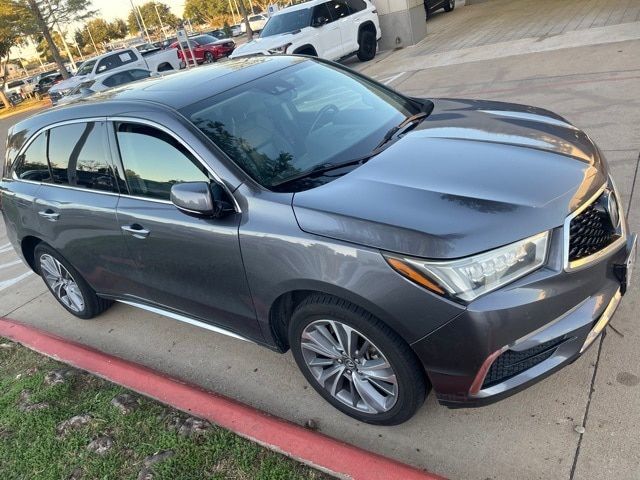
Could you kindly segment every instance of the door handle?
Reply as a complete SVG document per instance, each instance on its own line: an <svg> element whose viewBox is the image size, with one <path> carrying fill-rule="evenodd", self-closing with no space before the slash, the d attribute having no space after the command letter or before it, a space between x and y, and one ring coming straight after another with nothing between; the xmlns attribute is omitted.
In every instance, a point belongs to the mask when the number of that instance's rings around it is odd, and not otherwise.
<svg viewBox="0 0 640 480"><path fill-rule="evenodd" d="M56 212L50 209L49 209L38 212L39 215L49 221L53 222L58 220L60 215Z"/></svg>
<svg viewBox="0 0 640 480"><path fill-rule="evenodd" d="M140 224L136 224L121 226L122 230L130 234L134 237L139 239L143 239L147 238L150 233L150 230L144 229Z"/></svg>

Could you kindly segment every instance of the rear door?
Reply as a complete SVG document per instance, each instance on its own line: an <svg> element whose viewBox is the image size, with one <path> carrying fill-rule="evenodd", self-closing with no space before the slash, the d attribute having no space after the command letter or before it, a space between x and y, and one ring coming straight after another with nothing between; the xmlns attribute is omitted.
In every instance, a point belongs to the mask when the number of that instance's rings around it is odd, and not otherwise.
<svg viewBox="0 0 640 480"><path fill-rule="evenodd" d="M340 56L344 56L354 52L358 49L357 28L353 23L354 17L351 15L355 12L350 8L345 0L331 0L329 7L340 31L341 40L340 49Z"/></svg>
<svg viewBox="0 0 640 480"><path fill-rule="evenodd" d="M314 28L316 35L316 47L319 51L317 52L320 57L325 59L336 60L342 56L342 40L339 25L335 20L330 9L331 2L326 2L315 6L312 15L312 25L316 25ZM326 19L326 23L321 24L323 18Z"/></svg>
<svg viewBox="0 0 640 480"><path fill-rule="evenodd" d="M172 184L197 180L212 183L212 175L189 147L173 133L149 122L123 120L113 124L128 193L121 196L117 209L119 223L139 275L139 284L131 291L144 302L177 313L187 315L250 337L261 336L258 327L240 253L238 232L241 212L217 219L189 215L177 209L169 200Z"/></svg>
<svg viewBox="0 0 640 480"><path fill-rule="evenodd" d="M98 293L115 294L128 288L127 277L133 266L127 253L116 216L116 208L118 200L118 190L112 166L105 119L93 119L72 122L53 127L45 133L47 155L49 166L48 178L40 178L42 183L35 201L35 212L39 220L38 230L44 240L54 248L75 267Z"/></svg>

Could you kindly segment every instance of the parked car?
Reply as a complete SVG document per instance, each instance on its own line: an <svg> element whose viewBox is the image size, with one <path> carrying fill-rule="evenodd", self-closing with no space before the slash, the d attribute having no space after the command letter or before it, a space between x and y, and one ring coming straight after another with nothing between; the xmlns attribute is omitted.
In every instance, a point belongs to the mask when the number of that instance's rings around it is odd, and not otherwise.
<svg viewBox="0 0 640 480"><path fill-rule="evenodd" d="M263 29L269 18L266 14L257 14L248 17L249 24L253 32L259 32ZM247 33L246 23L242 22L241 21L240 26L241 33Z"/></svg>
<svg viewBox="0 0 640 480"><path fill-rule="evenodd" d="M159 50L143 54L132 46L132 48L122 49L106 53L83 62L74 76L55 85L48 91L53 105L63 96L82 83L92 80L98 75L103 73L135 68L145 69L154 72L161 72L181 69L181 62L174 50Z"/></svg>
<svg viewBox="0 0 640 480"><path fill-rule="evenodd" d="M241 46L233 52L231 58L258 54L262 55L283 54L289 53L310 55L332 60L336 60L356 54L361 61L374 59L377 48L377 42L381 37L381 32L376 7L367 0L312 0L277 11L268 21L260 37Z"/></svg>
<svg viewBox="0 0 640 480"><path fill-rule="evenodd" d="M242 29L240 25L241 24L235 24L230 26L232 37L236 37L242 35Z"/></svg>
<svg viewBox="0 0 640 480"><path fill-rule="evenodd" d="M20 80L15 80L5 83L4 89L5 95L9 96L16 95L23 98L27 95L27 90L31 90L28 81L25 79L18 79Z"/></svg>
<svg viewBox="0 0 640 480"><path fill-rule="evenodd" d="M413 416L431 386L441 403L455 408L490 403L525 388L579 357L602 332L628 288L636 250L636 235L630 232L619 195L601 151L586 134L561 117L544 109L494 101L410 98L338 64L302 56L262 56L196 69L101 94L92 101L46 111L19 122L10 129L0 198L9 241L67 311L82 319L93 318L117 301L159 313L187 323L284 352L290 349L305 378L332 406L363 422L395 425Z"/></svg>
<svg viewBox="0 0 640 480"><path fill-rule="evenodd" d="M61 82L63 79L62 75L56 72L46 75L40 77L37 83L34 87L34 93L41 96L47 94L50 88L54 85Z"/></svg>
<svg viewBox="0 0 640 480"><path fill-rule="evenodd" d="M221 29L216 29L205 33L217 39L220 40L229 38L225 31Z"/></svg>
<svg viewBox="0 0 640 480"><path fill-rule="evenodd" d="M68 104L77 100L91 96L99 92L140 80L148 78L153 74L150 71L142 69L128 69L106 74L99 75L93 79L78 85L58 101L58 105Z"/></svg>
<svg viewBox="0 0 640 480"><path fill-rule="evenodd" d="M429 20L431 14L438 10L442 8L447 12L454 10L455 6L455 0L424 0L424 5L426 20Z"/></svg>
<svg viewBox="0 0 640 480"><path fill-rule="evenodd" d="M223 40L219 40L209 35L199 35L188 39L189 44L183 42L182 46L185 52L186 57L192 62L191 50L196 61L198 64L214 62L221 58L229 56L235 50L235 43L232 39ZM178 57L185 62L187 59L183 59L182 52L177 41L170 46L178 51ZM192 47L190 52L189 45Z"/></svg>

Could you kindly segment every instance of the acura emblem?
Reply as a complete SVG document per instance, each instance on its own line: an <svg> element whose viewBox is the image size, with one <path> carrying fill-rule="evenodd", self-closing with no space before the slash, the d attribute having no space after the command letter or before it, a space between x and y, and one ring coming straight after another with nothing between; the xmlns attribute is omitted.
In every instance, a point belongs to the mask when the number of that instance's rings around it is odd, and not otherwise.
<svg viewBox="0 0 640 480"><path fill-rule="evenodd" d="M606 202L605 207L609 215L612 224L614 228L618 228L620 221L620 217L618 203L614 191L609 191L606 197Z"/></svg>

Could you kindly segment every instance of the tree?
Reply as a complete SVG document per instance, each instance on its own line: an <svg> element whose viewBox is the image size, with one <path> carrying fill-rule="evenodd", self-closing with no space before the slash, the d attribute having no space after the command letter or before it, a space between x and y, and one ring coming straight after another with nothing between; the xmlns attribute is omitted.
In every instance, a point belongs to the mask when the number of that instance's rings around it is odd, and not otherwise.
<svg viewBox="0 0 640 480"><path fill-rule="evenodd" d="M147 29L153 31L160 31L161 28L160 21L161 18L163 26L173 27L177 27L180 21L170 10L169 6L163 3L151 1L144 4L139 7L142 18ZM136 11L130 10L127 20L127 25L130 32L135 33L141 33L136 16L138 13L136 7Z"/></svg>
<svg viewBox="0 0 640 480"><path fill-rule="evenodd" d="M22 18L23 11L13 0L0 0L0 64L2 68L0 83L0 102L7 108L12 107L4 92L4 88L7 78L7 64L9 60L11 49L20 43L21 35L23 29Z"/></svg>
<svg viewBox="0 0 640 480"><path fill-rule="evenodd" d="M60 51L54 40L52 33L54 27L59 30L64 25L83 20L95 14L95 10L90 10L91 0L8 0L21 7L25 14L23 21L24 25L23 34L41 36L47 43L52 56L63 78L68 78L69 75L64 65Z"/></svg>
<svg viewBox="0 0 640 480"><path fill-rule="evenodd" d="M213 24L222 17L228 16L232 13L230 9L228 0L186 0L184 10L183 16L198 24L202 24L206 23L211 25Z"/></svg>
<svg viewBox="0 0 640 480"><path fill-rule="evenodd" d="M54 57L49 45L45 38L42 36L38 36L40 37L36 37L37 42L36 45L36 51L41 59L47 62L50 62L54 60ZM58 32L55 31L50 34L59 52L64 48L61 36ZM66 53L58 53L63 59L64 61L68 61Z"/></svg>

